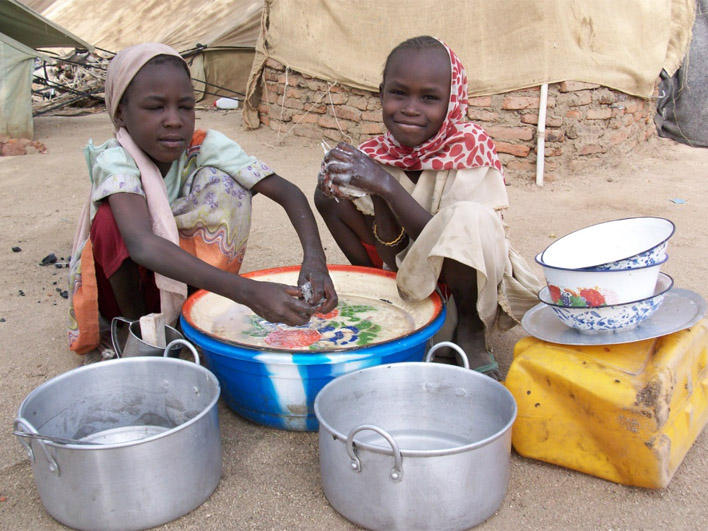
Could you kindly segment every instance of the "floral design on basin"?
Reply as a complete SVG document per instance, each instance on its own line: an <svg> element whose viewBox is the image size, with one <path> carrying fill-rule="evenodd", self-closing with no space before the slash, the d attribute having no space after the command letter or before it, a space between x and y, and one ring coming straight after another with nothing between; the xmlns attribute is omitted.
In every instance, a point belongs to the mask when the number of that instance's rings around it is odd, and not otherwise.
<svg viewBox="0 0 708 531"><path fill-rule="evenodd" d="M315 314L308 324L297 326L290 326L280 323L272 323L254 314L249 315L250 327L243 331L243 335L253 338L262 338L266 345L274 348L304 350L319 350L337 348L351 348L365 346L377 341L382 330L380 325L371 321L372 313L376 313L377 308L372 305L362 304L353 304L346 301L341 301L338 307L326 314Z"/></svg>
<svg viewBox="0 0 708 531"><path fill-rule="evenodd" d="M597 287L593 288L581 288L576 291L566 288L561 288L557 286L549 284L548 286L550 295L553 302L564 306L575 307L600 307L608 304L607 297Z"/></svg>

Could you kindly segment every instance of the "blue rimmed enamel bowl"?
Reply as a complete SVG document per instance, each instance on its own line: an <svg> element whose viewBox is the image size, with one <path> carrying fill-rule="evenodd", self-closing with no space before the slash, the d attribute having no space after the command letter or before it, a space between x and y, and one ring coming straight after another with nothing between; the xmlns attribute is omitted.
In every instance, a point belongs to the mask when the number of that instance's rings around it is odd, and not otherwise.
<svg viewBox="0 0 708 531"><path fill-rule="evenodd" d="M660 273L652 296L643 299L625 303L594 307L574 307L564 306L553 302L548 286L539 291L539 300L549 306L560 320L567 326L574 328L583 333L597 333L629 330L635 327L648 318L659 308L666 294L673 286L673 279L665 273Z"/></svg>
<svg viewBox="0 0 708 531"><path fill-rule="evenodd" d="M319 390L336 377L370 366L409 361L422 361L427 342L441 327L445 318L445 308L439 295L435 293L421 302L410 303L399 298L394 273L372 268L333 265L328 267L340 301L337 308L328 314L314 316L307 325L293 327L278 323L271 323L257 316L246 307L212 293L200 291L190 296L184 304L180 322L184 336L200 349L206 366L218 377L226 404L238 414L256 423L288 430L317 431L318 424L314 411L314 401ZM248 273L243 276L257 280L297 285L299 267L285 267Z"/></svg>
<svg viewBox="0 0 708 531"><path fill-rule="evenodd" d="M558 239L549 245L538 257L538 262L544 266L567 269L594 271L623 270L647 267L665 261L668 241L675 232L675 224L669 220L659 217L635 217L608 221L596 224L577 230Z"/></svg>

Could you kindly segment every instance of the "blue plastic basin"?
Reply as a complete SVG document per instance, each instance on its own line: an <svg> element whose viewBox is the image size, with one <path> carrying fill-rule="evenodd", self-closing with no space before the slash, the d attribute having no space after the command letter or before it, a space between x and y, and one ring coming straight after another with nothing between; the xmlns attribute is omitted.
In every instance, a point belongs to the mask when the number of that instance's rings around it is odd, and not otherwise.
<svg viewBox="0 0 708 531"><path fill-rule="evenodd" d="M319 425L314 412L314 401L317 394L328 382L341 375L376 365L410 361L422 361L428 340L442 327L447 310L441 303L439 313L424 326L404 337L368 347L339 351L312 353L294 353L279 351L268 351L245 347L222 341L203 332L188 322L183 313L180 319L181 329L185 337L200 348L206 366L217 376L222 389L222 396L229 407L238 414L256 423L285 430L316 431Z"/></svg>

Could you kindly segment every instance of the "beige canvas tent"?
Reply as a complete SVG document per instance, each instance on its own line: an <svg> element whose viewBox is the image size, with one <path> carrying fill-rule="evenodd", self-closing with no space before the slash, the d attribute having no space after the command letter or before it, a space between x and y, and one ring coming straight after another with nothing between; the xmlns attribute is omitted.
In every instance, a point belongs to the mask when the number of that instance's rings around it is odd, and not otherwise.
<svg viewBox="0 0 708 531"><path fill-rule="evenodd" d="M263 0L100 0L27 0L29 4L36 4L41 7L44 16L65 27L101 49L116 52L127 46L143 42L160 42L170 45L186 56L191 65L193 79L207 81L206 92L234 97L233 91L244 94L259 31ZM195 83L196 89L204 89L204 84Z"/></svg>
<svg viewBox="0 0 708 531"><path fill-rule="evenodd" d="M90 45L60 26L48 20L15 0L0 0L0 134L15 137L33 138L32 104L31 96L34 62L36 57L49 57L39 49L61 47L75 47L91 49Z"/></svg>

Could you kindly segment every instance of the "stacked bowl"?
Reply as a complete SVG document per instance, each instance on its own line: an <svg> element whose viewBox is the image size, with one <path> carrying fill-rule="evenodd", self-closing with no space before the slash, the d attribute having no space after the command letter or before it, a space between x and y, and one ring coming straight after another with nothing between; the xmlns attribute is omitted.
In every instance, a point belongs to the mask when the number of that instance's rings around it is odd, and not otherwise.
<svg viewBox="0 0 708 531"><path fill-rule="evenodd" d="M658 308L673 285L672 278L659 270L668 259L667 250L668 241L676 228L670 220L658 217L636 217L609 221L583 228L558 239L535 258L543 270L547 286L539 292L539 299L550 307L563 323L584 333L629 330L651 316Z"/></svg>

